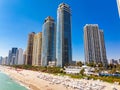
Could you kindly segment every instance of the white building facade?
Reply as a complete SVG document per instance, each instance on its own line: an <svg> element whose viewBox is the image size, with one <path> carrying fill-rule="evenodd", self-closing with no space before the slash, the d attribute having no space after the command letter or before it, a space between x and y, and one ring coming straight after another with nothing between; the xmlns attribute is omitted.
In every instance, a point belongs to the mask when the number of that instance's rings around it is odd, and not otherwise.
<svg viewBox="0 0 120 90"><path fill-rule="evenodd" d="M18 60L17 64L19 65L23 65L24 63L23 54L23 50L24 49L20 48L18 50Z"/></svg>

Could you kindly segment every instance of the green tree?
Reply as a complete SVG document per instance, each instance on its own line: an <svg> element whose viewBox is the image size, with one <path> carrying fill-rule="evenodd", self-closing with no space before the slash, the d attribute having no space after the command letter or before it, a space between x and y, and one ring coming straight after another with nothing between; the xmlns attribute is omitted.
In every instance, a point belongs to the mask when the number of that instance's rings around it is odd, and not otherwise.
<svg viewBox="0 0 120 90"><path fill-rule="evenodd" d="M94 67L96 67L96 64L93 62L89 62L91 63L87 63L87 66Z"/></svg>
<svg viewBox="0 0 120 90"><path fill-rule="evenodd" d="M86 70L82 69L80 72L81 75L84 75L84 71Z"/></svg>
<svg viewBox="0 0 120 90"><path fill-rule="evenodd" d="M116 69L114 67L110 72L111 74L116 73Z"/></svg>
<svg viewBox="0 0 120 90"><path fill-rule="evenodd" d="M76 63L76 65L81 67L83 65L81 61L80 61Z"/></svg>

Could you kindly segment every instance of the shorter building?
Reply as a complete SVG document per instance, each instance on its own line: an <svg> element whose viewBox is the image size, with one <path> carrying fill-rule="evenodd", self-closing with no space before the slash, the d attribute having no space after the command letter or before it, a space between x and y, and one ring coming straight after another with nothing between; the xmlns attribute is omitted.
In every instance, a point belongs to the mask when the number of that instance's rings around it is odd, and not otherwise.
<svg viewBox="0 0 120 90"><path fill-rule="evenodd" d="M2 57L0 57L0 66L2 63Z"/></svg>
<svg viewBox="0 0 120 90"><path fill-rule="evenodd" d="M120 58L118 61L118 64L120 64Z"/></svg>
<svg viewBox="0 0 120 90"><path fill-rule="evenodd" d="M10 61L11 59L10 64L11 65L16 65L18 61L18 57L17 52L18 52L18 48L12 48L11 53Z"/></svg>
<svg viewBox="0 0 120 90"><path fill-rule="evenodd" d="M8 57L8 64L9 66L12 58L12 50L9 50Z"/></svg>
<svg viewBox="0 0 120 90"><path fill-rule="evenodd" d="M24 64L28 65L32 65L33 52L33 46L34 40L35 32L33 32L29 34L28 37L28 41L26 53L26 61L25 59L26 63Z"/></svg>
<svg viewBox="0 0 120 90"><path fill-rule="evenodd" d="M2 60L2 65L7 65L7 58L9 57L3 57Z"/></svg>
<svg viewBox="0 0 120 90"><path fill-rule="evenodd" d="M65 68L64 72L66 72L68 74L79 74L82 68L78 66L69 66Z"/></svg>
<svg viewBox="0 0 120 90"><path fill-rule="evenodd" d="M71 63L72 65L76 65L77 61L72 61Z"/></svg>
<svg viewBox="0 0 120 90"><path fill-rule="evenodd" d="M17 55L18 53L18 60L17 64L19 65L23 65L24 64L23 53L23 49L21 48L19 48L18 51Z"/></svg>
<svg viewBox="0 0 120 90"><path fill-rule="evenodd" d="M89 75L94 75L92 74L96 75L97 74L93 72L95 72L95 68L84 65L85 66L79 67L81 66L71 66L65 67L64 73L65 72L68 74L79 74L82 69L84 69L84 74Z"/></svg>
<svg viewBox="0 0 120 90"><path fill-rule="evenodd" d="M11 48L13 49L9 50L8 57L6 61L6 65L23 65L24 64L23 55L23 49L21 48L17 49L19 48Z"/></svg>
<svg viewBox="0 0 120 90"><path fill-rule="evenodd" d="M118 60L111 59L110 61L110 65L111 64L117 65L118 64Z"/></svg>
<svg viewBox="0 0 120 90"><path fill-rule="evenodd" d="M89 75L97 75L97 74L93 72L95 72L95 68L84 65L84 66L81 67L84 69L84 74Z"/></svg>
<svg viewBox="0 0 120 90"><path fill-rule="evenodd" d="M26 62L26 49L23 54L23 59L25 65Z"/></svg>
<svg viewBox="0 0 120 90"><path fill-rule="evenodd" d="M48 64L48 66L56 66L56 61L49 61Z"/></svg>
<svg viewBox="0 0 120 90"><path fill-rule="evenodd" d="M32 65L37 66L41 66L41 53L42 49L41 51L42 47L42 32L35 34L34 37L33 50L33 54Z"/></svg>

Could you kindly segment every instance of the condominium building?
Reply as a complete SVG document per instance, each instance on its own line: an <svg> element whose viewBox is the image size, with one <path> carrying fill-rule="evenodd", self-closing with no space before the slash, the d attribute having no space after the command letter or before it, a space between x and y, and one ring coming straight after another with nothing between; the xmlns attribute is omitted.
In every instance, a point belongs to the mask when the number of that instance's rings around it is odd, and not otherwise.
<svg viewBox="0 0 120 90"><path fill-rule="evenodd" d="M9 50L8 57L8 64L9 66L12 58L12 50Z"/></svg>
<svg viewBox="0 0 120 90"><path fill-rule="evenodd" d="M27 49L26 54L26 63L24 64L31 65L32 65L33 52L33 48L34 38L35 32L33 32L29 34L28 39Z"/></svg>
<svg viewBox="0 0 120 90"><path fill-rule="evenodd" d="M42 32L39 33L35 35L34 34L34 39L33 50L33 54L32 65L38 66L41 65L41 56L42 42Z"/></svg>
<svg viewBox="0 0 120 90"><path fill-rule="evenodd" d="M114 64L115 65L120 64L120 59L116 60L115 59L111 59L110 62L110 64Z"/></svg>
<svg viewBox="0 0 120 90"><path fill-rule="evenodd" d="M24 63L23 54L23 50L24 49L20 48L18 50L18 60L17 64L19 65L23 65Z"/></svg>
<svg viewBox="0 0 120 90"><path fill-rule="evenodd" d="M118 63L120 64L120 59L118 59Z"/></svg>
<svg viewBox="0 0 120 90"><path fill-rule="evenodd" d="M18 61L17 62L18 58L17 54L18 48L12 48L11 53L11 58L10 56L11 60L10 58L11 62L10 60L10 65L16 65Z"/></svg>
<svg viewBox="0 0 120 90"><path fill-rule="evenodd" d="M25 65L26 63L26 49L23 53L23 59Z"/></svg>
<svg viewBox="0 0 120 90"><path fill-rule="evenodd" d="M119 16L120 18L120 0L117 0L117 3Z"/></svg>
<svg viewBox="0 0 120 90"><path fill-rule="evenodd" d="M4 57L0 56L0 66L2 63L2 58Z"/></svg>
<svg viewBox="0 0 120 90"><path fill-rule="evenodd" d="M92 62L97 63L95 64L101 63L105 66L107 66L107 62L106 51L104 39L104 35L102 30L100 30L97 24L86 24L84 27L84 41L85 55L85 59L86 63L91 63Z"/></svg>
<svg viewBox="0 0 120 90"><path fill-rule="evenodd" d="M7 62L8 64L7 60L9 60L7 58L9 57L3 57L2 60L2 65L8 65Z"/></svg>
<svg viewBox="0 0 120 90"><path fill-rule="evenodd" d="M56 60L55 56L56 58L56 29L54 19L52 17L48 16L45 20L43 25L42 34L42 55L41 64L42 66L46 66L50 63L48 62L52 62Z"/></svg>
<svg viewBox="0 0 120 90"><path fill-rule="evenodd" d="M56 39L56 52L57 66L63 67L64 65L69 64L72 62L72 49L71 34L71 11L70 6L64 3L60 4L57 10L57 24Z"/></svg>

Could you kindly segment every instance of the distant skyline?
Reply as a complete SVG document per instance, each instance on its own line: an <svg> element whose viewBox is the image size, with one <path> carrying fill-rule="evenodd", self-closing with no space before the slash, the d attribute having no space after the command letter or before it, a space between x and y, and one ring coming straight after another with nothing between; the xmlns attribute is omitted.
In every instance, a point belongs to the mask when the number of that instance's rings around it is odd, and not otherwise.
<svg viewBox="0 0 120 90"><path fill-rule="evenodd" d="M120 21L119 17L117 4L116 0L67 0L18 0L0 0L0 56L7 56L10 49L13 47L23 48L25 50L27 46L28 34L32 32L36 32L37 33L42 31L42 26L44 22L44 19L48 16L52 16L55 20L56 23L57 19L57 9L59 4L63 2L68 4L71 8L72 12L72 50L73 60L80 60L84 61L84 51L83 32L83 28L85 24L98 24L100 29L103 29L105 38L105 40L107 55L108 60L112 59L120 59Z"/></svg>

